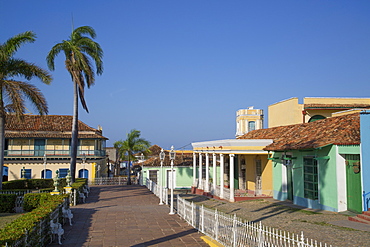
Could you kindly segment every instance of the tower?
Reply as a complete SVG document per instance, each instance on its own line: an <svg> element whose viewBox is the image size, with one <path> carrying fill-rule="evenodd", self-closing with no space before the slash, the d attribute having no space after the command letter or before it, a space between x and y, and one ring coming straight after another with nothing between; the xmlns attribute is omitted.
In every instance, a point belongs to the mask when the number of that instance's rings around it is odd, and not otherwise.
<svg viewBox="0 0 370 247"><path fill-rule="evenodd" d="M252 107L248 107L248 109L241 109L236 112L236 137L243 135L249 132L250 131L263 128L263 110L259 109L254 109L253 105Z"/></svg>

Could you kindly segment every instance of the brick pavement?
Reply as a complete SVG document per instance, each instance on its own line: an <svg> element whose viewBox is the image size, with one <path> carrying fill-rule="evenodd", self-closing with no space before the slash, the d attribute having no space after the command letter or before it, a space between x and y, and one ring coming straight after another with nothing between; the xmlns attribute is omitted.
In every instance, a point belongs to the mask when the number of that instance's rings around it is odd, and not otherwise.
<svg viewBox="0 0 370 247"><path fill-rule="evenodd" d="M145 188L137 185L129 186L93 186L85 204L80 204L70 209L74 215L73 222L73 226L69 226L68 222L63 226L65 233L65 238L62 242L64 246L91 246L89 247L102 246L106 247L115 246L130 246L134 247L149 246L209 246L200 238L205 235L198 233L195 229L190 226L177 215L169 215L169 208L165 205L158 205L159 201L158 198ZM59 246L55 241L48 246Z"/></svg>

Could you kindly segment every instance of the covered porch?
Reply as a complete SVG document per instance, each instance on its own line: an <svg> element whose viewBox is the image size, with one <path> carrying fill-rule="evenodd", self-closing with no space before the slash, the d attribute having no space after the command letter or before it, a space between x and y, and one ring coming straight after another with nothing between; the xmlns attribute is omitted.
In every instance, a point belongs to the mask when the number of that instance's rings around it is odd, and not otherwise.
<svg viewBox="0 0 370 247"><path fill-rule="evenodd" d="M193 149L193 176L192 193L201 194L227 200L231 202L261 197L272 197L273 186L272 181L272 163L268 156L268 152L262 149L273 142L269 139L227 139L192 143Z"/></svg>

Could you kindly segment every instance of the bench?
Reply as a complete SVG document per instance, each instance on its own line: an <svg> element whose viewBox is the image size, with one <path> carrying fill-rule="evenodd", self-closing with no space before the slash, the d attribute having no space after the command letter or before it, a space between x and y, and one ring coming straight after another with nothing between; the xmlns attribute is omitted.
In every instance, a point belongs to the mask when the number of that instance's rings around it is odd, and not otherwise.
<svg viewBox="0 0 370 247"><path fill-rule="evenodd" d="M61 224L57 222L55 224L53 220L50 220L51 235L51 242L49 243L53 242L55 236L57 235L58 237L58 244L61 245L61 239L64 234L64 229L63 229Z"/></svg>
<svg viewBox="0 0 370 247"><path fill-rule="evenodd" d="M69 221L71 227L72 225L72 221L73 215L70 209L69 208L67 209L64 207L62 207L62 212L64 221L66 219L70 220Z"/></svg>

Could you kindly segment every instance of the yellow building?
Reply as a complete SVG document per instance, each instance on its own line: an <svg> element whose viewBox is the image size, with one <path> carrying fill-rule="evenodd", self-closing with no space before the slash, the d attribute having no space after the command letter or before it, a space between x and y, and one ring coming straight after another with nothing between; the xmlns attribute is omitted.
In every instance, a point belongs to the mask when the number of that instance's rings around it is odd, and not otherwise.
<svg viewBox="0 0 370 247"><path fill-rule="evenodd" d="M241 136L249 132L250 131L263 128L263 110L259 109L254 109L253 105L247 109L241 109L236 112L236 137Z"/></svg>
<svg viewBox="0 0 370 247"><path fill-rule="evenodd" d="M8 167L8 180L14 180L22 177L29 178L53 178L58 170L60 177L65 177L70 167L70 149L72 121L72 116L50 115L45 116L33 115L25 115L22 122L18 121L14 115L6 115L5 138L4 165ZM79 121L78 125L79 131L78 139L79 141L77 154L76 177L87 178L91 179L97 177L106 176L107 172L107 164L105 150L105 145L107 138L102 135L102 131L90 127L83 122Z"/></svg>
<svg viewBox="0 0 370 247"><path fill-rule="evenodd" d="M303 98L303 104L299 104L298 98L294 97L289 99L278 102L269 106L268 109L268 128L310 122L331 117L340 112L343 113L350 110L351 114L355 110L361 109L361 110L370 108L370 98L355 98L333 97L307 97Z"/></svg>
<svg viewBox="0 0 370 247"><path fill-rule="evenodd" d="M272 191L273 187L272 180L272 162L268 158L268 152L263 150L267 145L272 144L272 140L266 139L228 139L221 140L192 143L194 153L193 162L193 172L193 186L203 191L232 202L238 200L238 196L234 193L240 193L246 196L272 196ZM209 171L212 166L213 174L209 174ZM212 178L212 182L210 185L210 178Z"/></svg>

